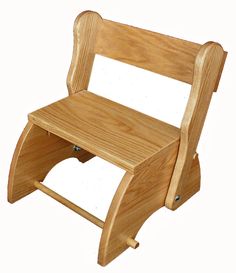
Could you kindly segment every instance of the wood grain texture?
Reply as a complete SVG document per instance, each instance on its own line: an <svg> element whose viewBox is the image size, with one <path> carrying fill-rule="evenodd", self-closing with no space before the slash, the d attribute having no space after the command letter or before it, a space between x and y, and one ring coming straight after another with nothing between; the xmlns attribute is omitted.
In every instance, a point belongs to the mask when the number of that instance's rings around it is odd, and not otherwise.
<svg viewBox="0 0 236 273"><path fill-rule="evenodd" d="M87 152L82 150L78 153L73 151L73 145L70 143L52 134L48 134L48 132L30 123L28 123L23 132L17 144L10 168L8 188L8 201L12 203L31 193L35 190L34 181L43 181L47 174L56 164L65 159L72 157L80 158L80 153L84 159Z"/></svg>
<svg viewBox="0 0 236 273"><path fill-rule="evenodd" d="M206 116L214 89L219 78L222 68L222 62L224 62L224 56L225 54L222 48L219 44L212 42L208 42L202 46L197 56L195 64L193 85L181 126L181 130L180 147L176 164L172 178L166 201L166 206L171 209L176 209L182 203L174 200L176 195L182 196L184 183L188 183L188 176L191 166L193 157L195 153Z"/></svg>
<svg viewBox="0 0 236 273"><path fill-rule="evenodd" d="M198 155L196 155L193 159L189 173L186 178L186 183L183 183L181 193L180 199L178 201L178 207L182 205L183 204L195 194L200 190L201 174L200 169L200 165Z"/></svg>
<svg viewBox="0 0 236 273"><path fill-rule="evenodd" d="M158 152L158 157L151 164L136 175L128 173L125 174L115 194L106 218L100 243L98 262L100 265L105 266L120 254L127 249L127 237L135 238L139 230L147 219L158 209L164 206L170 180L176 159L178 147L178 143L174 143Z"/></svg>
<svg viewBox="0 0 236 273"><path fill-rule="evenodd" d="M67 78L67 83L69 94L73 94L80 91L85 89L87 90L94 60L95 55L94 48L97 32L102 21L101 17L98 13L90 11L85 11L78 16L75 21L74 26L74 45L72 59L71 64Z"/></svg>
<svg viewBox="0 0 236 273"><path fill-rule="evenodd" d="M199 44L194 43L154 32L118 23L107 20L103 20L96 41L95 52L98 54L142 68L191 84L193 77L193 70L195 58L200 48Z"/></svg>
<svg viewBox="0 0 236 273"><path fill-rule="evenodd" d="M96 155L132 173L137 172L146 165L145 162L163 148L173 142L179 142L179 129L175 127L129 108L121 105L87 91L82 91L74 95L66 98L34 112L29 115L29 120L33 123L54 134L70 142L75 144Z"/></svg>
<svg viewBox="0 0 236 273"><path fill-rule="evenodd" d="M164 206L172 209L176 209L200 189L200 168L198 156L196 150L213 92L217 89L227 54L218 43L211 42L201 45L161 34L102 19L97 12L87 11L80 14L74 22L74 44L72 60L67 79L68 92L70 96L29 114L29 121L18 142L13 158L10 170L8 189L8 200L12 203L38 189L50 196L103 229L99 248L98 263L104 266L110 262L129 247L136 248L139 244L135 239L138 232L144 223L155 211ZM87 91L95 55L98 54L191 84L192 88L187 106L180 129ZM106 218L104 222L40 183L55 164L67 158L74 157L78 158L81 162L85 162L96 155L126 170L125 174L114 196ZM83 148L77 152L72 149L74 145Z"/></svg>
<svg viewBox="0 0 236 273"><path fill-rule="evenodd" d="M224 51L224 53L221 64L219 71L218 77L215 84L214 91L215 92L217 91L221 77L223 70L226 60L228 53L229 52Z"/></svg>
<svg viewBox="0 0 236 273"><path fill-rule="evenodd" d="M85 163L94 157L95 155L83 149L82 148L79 152L75 153L74 152L74 157L76 157L81 163Z"/></svg>

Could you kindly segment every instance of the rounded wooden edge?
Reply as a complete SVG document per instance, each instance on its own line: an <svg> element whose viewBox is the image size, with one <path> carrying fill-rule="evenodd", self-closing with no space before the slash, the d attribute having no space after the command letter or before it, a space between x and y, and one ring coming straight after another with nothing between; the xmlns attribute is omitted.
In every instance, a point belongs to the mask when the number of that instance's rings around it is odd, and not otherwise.
<svg viewBox="0 0 236 273"><path fill-rule="evenodd" d="M225 52L224 51L222 45L216 42L210 41L208 41L201 46L199 51L196 57L195 62L195 70L198 69L201 70L203 69L204 63L206 59L211 57L212 51L213 50L217 49L221 51L223 56ZM196 74L196 73L194 70L194 74Z"/></svg>
<svg viewBox="0 0 236 273"><path fill-rule="evenodd" d="M101 236L99 247L98 260L98 264L102 266L106 266L110 261L107 257L108 245L109 245L112 229L113 226L116 218L116 215L118 212L120 205L122 202L124 195L133 179L133 175L129 174L131 173L126 172L123 177L114 195L109 209L107 215ZM128 248L129 247L127 243L126 244L126 248Z"/></svg>
<svg viewBox="0 0 236 273"><path fill-rule="evenodd" d="M89 10L84 10L86 11L81 12L76 18L74 22L74 29L76 28L79 22L82 18L84 19L86 17L90 15L95 16L96 16L102 20L103 20L102 16L97 12Z"/></svg>
<svg viewBox="0 0 236 273"><path fill-rule="evenodd" d="M31 130L33 125L31 122L28 122L23 130L17 143L16 146L11 163L10 168L8 180L8 202L13 203L14 203L13 196L13 183L15 171L19 156L21 152L21 150L26 138L27 138L28 134Z"/></svg>
<svg viewBox="0 0 236 273"><path fill-rule="evenodd" d="M66 159L79 156L73 150L73 145L53 134L49 135L47 131L29 122L28 122L20 137L15 150L12 161L9 174L8 191L8 202L13 203L31 193L37 189L32 182L35 180L43 181L44 179L53 167L60 162ZM37 153L37 158L33 158L31 157Z"/></svg>
<svg viewBox="0 0 236 273"><path fill-rule="evenodd" d="M99 13L92 11L88 10L79 14L76 18L74 22L73 32L74 36L74 42L71 62L66 81L69 95L71 95L77 92L88 88L88 84L90 76L92 69L93 61L95 54L91 54L94 50L94 45L96 38L97 32L103 20ZM83 60L80 63L79 59ZM76 85L79 84L79 87ZM80 70L80 72L77 71Z"/></svg>

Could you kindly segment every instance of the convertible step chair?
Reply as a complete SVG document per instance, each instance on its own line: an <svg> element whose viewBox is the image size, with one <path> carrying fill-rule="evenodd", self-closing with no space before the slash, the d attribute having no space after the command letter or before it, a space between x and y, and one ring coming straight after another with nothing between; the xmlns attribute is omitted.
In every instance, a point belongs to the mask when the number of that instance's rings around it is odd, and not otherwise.
<svg viewBox="0 0 236 273"><path fill-rule="evenodd" d="M200 189L200 169L198 156L196 149L213 92L217 90L222 71L227 54L219 44L214 42L208 42L202 45L103 19L97 12L87 11L80 14L75 21L74 28L74 46L72 60L68 75L67 82L69 96L50 105L29 114L29 120L18 142L13 158L9 175L8 198L9 202L13 203L38 189L90 221L102 229L98 258L98 263L103 266L110 262L129 247L135 248L139 245L135 238L139 230L147 219L156 211L163 206L175 210ZM188 102L180 129L154 118L87 91L95 54L97 54L130 64L192 85ZM95 156L98 156L112 163L126 171L116 191L104 222L42 184L49 171L59 162L70 157L76 157L83 163Z"/></svg>

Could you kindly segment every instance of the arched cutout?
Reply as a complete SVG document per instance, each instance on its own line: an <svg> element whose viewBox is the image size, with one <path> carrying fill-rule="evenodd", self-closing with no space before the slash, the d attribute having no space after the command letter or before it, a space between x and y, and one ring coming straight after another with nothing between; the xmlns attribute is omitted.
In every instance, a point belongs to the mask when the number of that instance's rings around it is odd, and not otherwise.
<svg viewBox="0 0 236 273"><path fill-rule="evenodd" d="M94 156L83 149L78 152L74 151L72 144L56 136L29 122L26 126L17 144L11 165L9 177L8 192L8 201L12 203L22 198L35 190L34 183L36 181L43 181L50 170L58 163L65 159L72 157L77 157L81 162L85 162Z"/></svg>

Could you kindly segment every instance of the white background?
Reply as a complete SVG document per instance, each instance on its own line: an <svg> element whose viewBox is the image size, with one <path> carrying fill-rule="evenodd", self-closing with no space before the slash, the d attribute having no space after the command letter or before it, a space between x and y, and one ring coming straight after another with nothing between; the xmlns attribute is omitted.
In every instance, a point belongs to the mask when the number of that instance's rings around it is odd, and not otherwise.
<svg viewBox="0 0 236 273"><path fill-rule="evenodd" d="M235 10L234 1L208 1L204 0L192 1L149 0L141 1L50 0L32 1L1 0L0 5L0 123L1 127L0 142L0 273L75 272L160 272L164 273L211 272L236 272L235 256L236 246L235 232L236 228L235 216L236 180L235 174L236 134L235 126L236 108L235 72L236 68ZM99 229L38 191L12 205L7 202L7 178L12 155L19 136L27 121L28 113L68 95L65 83L71 58L72 48L72 30L73 22L78 13L88 9L97 11L106 18L201 43L211 40L220 42L229 53L218 92L214 95L198 149L201 161L202 179L201 191L178 210L174 212L164 208L155 213L144 225L137 237L141 246L136 250L129 249L104 269L96 264L99 241L101 232ZM179 126L189 92L188 85L113 61L99 57L96 60L89 89L97 93ZM97 157L83 165L73 159L63 162L56 166L48 176L45 183L104 220L110 201L124 172Z"/></svg>

